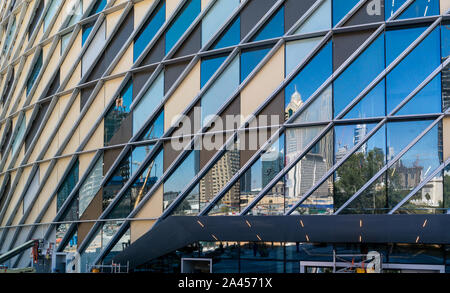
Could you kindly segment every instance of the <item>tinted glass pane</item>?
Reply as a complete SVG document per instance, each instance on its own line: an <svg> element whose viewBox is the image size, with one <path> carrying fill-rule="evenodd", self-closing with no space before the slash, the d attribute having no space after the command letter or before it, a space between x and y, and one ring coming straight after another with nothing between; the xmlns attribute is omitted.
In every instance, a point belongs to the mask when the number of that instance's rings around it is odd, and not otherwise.
<svg viewBox="0 0 450 293"><path fill-rule="evenodd" d="M33 86L35 81L36 81L37 77L39 74L42 66L43 60L42 51L41 51L34 65L29 77L27 81L27 95L28 95Z"/></svg>
<svg viewBox="0 0 450 293"><path fill-rule="evenodd" d="M286 117L291 117L312 95L328 78L332 73L332 46L330 41L296 76L288 85L285 90L285 101Z"/></svg>
<svg viewBox="0 0 450 293"><path fill-rule="evenodd" d="M79 212L81 216L89 205L91 201L97 193L100 188L101 183L103 179L103 158L101 155L97 161L85 181L80 188L79 193Z"/></svg>
<svg viewBox="0 0 450 293"><path fill-rule="evenodd" d="M206 125L209 121L208 116L213 115L217 113L219 109L231 95L239 86L239 58L235 56L235 58L222 73L204 95L202 98L201 103L202 117L203 125Z"/></svg>
<svg viewBox="0 0 450 293"><path fill-rule="evenodd" d="M385 0L385 16L386 20L392 16L407 0Z"/></svg>
<svg viewBox="0 0 450 293"><path fill-rule="evenodd" d="M388 124L387 131L387 156L389 162L392 159L411 142L422 132L431 124L431 121L409 121L407 122L393 122Z"/></svg>
<svg viewBox="0 0 450 293"><path fill-rule="evenodd" d="M14 156L21 145L23 137L24 137L26 129L26 120L25 116L22 120L18 130L12 144L12 154L10 155Z"/></svg>
<svg viewBox="0 0 450 293"><path fill-rule="evenodd" d="M282 6L269 20L264 26L257 34L253 39L252 37L252 41L259 41L283 36L284 32L284 6Z"/></svg>
<svg viewBox="0 0 450 293"><path fill-rule="evenodd" d="M271 146L240 178L240 194L241 210L254 200L254 199L273 179L283 168L285 159L284 152L284 133Z"/></svg>
<svg viewBox="0 0 450 293"><path fill-rule="evenodd" d="M303 34L315 32L320 31L329 30L331 27L331 0L325 0L325 2L316 10L314 12L293 34Z"/></svg>
<svg viewBox="0 0 450 293"><path fill-rule="evenodd" d="M441 54L443 59L447 59L450 54L450 23L443 23L441 27L441 44L442 52Z"/></svg>
<svg viewBox="0 0 450 293"><path fill-rule="evenodd" d="M416 0L403 12L402 12L398 19L405 19L409 18L422 17L434 15L439 15L439 1L437 0Z"/></svg>
<svg viewBox="0 0 450 293"><path fill-rule="evenodd" d="M446 209L446 213L449 214L450 214L450 165L444 169L444 197L444 208Z"/></svg>
<svg viewBox="0 0 450 293"><path fill-rule="evenodd" d="M142 97L136 106L133 111L133 135L140 131L142 127L160 104L162 102L164 95L164 72L161 72L158 77L154 80L152 84L147 91Z"/></svg>
<svg viewBox="0 0 450 293"><path fill-rule="evenodd" d="M147 129L141 137L140 140L153 140L161 137L164 133L164 111L162 111L157 117L147 128Z"/></svg>
<svg viewBox="0 0 450 293"><path fill-rule="evenodd" d="M366 95L345 115L343 119L365 118L374 117L380 117L386 115L385 104L385 79L384 79L379 83Z"/></svg>
<svg viewBox="0 0 450 293"><path fill-rule="evenodd" d="M166 50L165 48L166 55L170 51L180 38L186 31L193 22L201 10L201 0L190 0L183 9L176 19L169 28L166 33Z"/></svg>
<svg viewBox="0 0 450 293"><path fill-rule="evenodd" d="M130 111L130 107L132 103L132 81L130 80L124 88L119 96L115 99L115 103L108 112L105 117L104 120L105 129L104 138L105 145L107 145L111 139L120 127L123 121L127 118Z"/></svg>
<svg viewBox="0 0 450 293"><path fill-rule="evenodd" d="M226 152L221 158L208 172L200 181L200 209L204 208L225 186L240 169L240 151L237 149L231 149L226 151ZM239 211L239 186L235 186L228 191L223 198L223 200L217 213L223 215L227 215L231 213Z"/></svg>
<svg viewBox="0 0 450 293"><path fill-rule="evenodd" d="M261 61L267 54L270 51L271 47L264 47L264 48L245 50L241 53L241 82L243 82L247 77L257 66Z"/></svg>
<svg viewBox="0 0 450 293"><path fill-rule="evenodd" d="M392 208L402 200L407 195L425 178L440 165L440 161L438 149L438 127L437 125L431 130L398 161L388 170L388 203L390 208ZM398 130L396 132L390 131L389 134L402 137L405 130L404 128L402 132ZM412 128L417 124L422 124L422 121L418 122L408 122ZM436 200L434 204L438 204L438 201L442 199L441 194ZM430 204L432 200L431 196L429 193Z"/></svg>
<svg viewBox="0 0 450 293"><path fill-rule="evenodd" d="M358 4L359 0L333 0L333 28L337 24L338 24L340 20L344 18L346 14L347 14Z"/></svg>
<svg viewBox="0 0 450 293"><path fill-rule="evenodd" d="M286 45L286 66L285 75L288 76L312 51L319 43L322 38L310 38L312 39L307 39L296 41L288 42Z"/></svg>
<svg viewBox="0 0 450 293"><path fill-rule="evenodd" d="M428 37L424 40L398 65L390 72L386 79L387 93L387 112L390 112L406 97L432 72L440 65L440 59L439 55L440 49L440 39L439 29L434 29ZM421 94L419 94L412 102L417 104L408 104L408 114L414 114L433 113L440 112L441 108L441 101L439 87L433 83ZM419 31L424 28L413 28L413 29L390 31L386 32L387 50L387 59L391 61L392 55L396 55L391 48L391 47L398 47L397 43L403 43L406 41L404 35L410 35L410 30ZM409 82L404 82L407 75Z"/></svg>
<svg viewBox="0 0 450 293"><path fill-rule="evenodd" d="M405 203L395 212L398 214L435 214L448 213L444 210L443 189L443 181L442 172L441 172L432 179L422 188Z"/></svg>
<svg viewBox="0 0 450 293"><path fill-rule="evenodd" d="M107 3L107 0L96 0L96 2L92 8L91 13L90 11L89 16L96 14L102 11L105 7Z"/></svg>
<svg viewBox="0 0 450 293"><path fill-rule="evenodd" d="M333 137L332 132L328 132L323 138L319 140L313 148L287 173L285 182L286 182L285 192L286 200L285 205L287 210L293 207L308 190L320 180L328 169L331 168L333 156L333 147L332 143ZM303 153L307 145L311 143L324 128L320 126L318 127L312 127L289 129L286 134L286 163L290 164ZM318 214L329 213L332 209L333 199L329 189L332 185L323 185L313 194L298 208L295 214Z"/></svg>
<svg viewBox="0 0 450 293"><path fill-rule="evenodd" d="M375 40L338 78L334 81L334 101L335 117L369 85L384 69L384 34ZM383 112L382 108L384 108L384 99L378 95L377 96L381 103L376 103L380 109L373 110L373 112L378 113ZM361 110L365 110L363 107Z"/></svg>
<svg viewBox="0 0 450 293"><path fill-rule="evenodd" d="M334 200L335 208L338 209L383 167L386 163L385 158L386 141L385 134L387 129L383 126L365 143L339 167L335 175L334 183L335 191ZM338 162L358 143L367 136L370 131L376 125L372 124L359 124L346 126L336 127L335 157L335 161ZM385 202L384 193L379 194L380 200ZM363 208L371 209L372 205Z"/></svg>
<svg viewBox="0 0 450 293"><path fill-rule="evenodd" d="M63 205L77 183L78 182L79 166L78 160L77 160L70 170L59 189L58 188L57 197L57 211L59 211Z"/></svg>
<svg viewBox="0 0 450 293"><path fill-rule="evenodd" d="M44 22L43 26L44 32L47 30L54 15L56 14L57 10L62 2L62 0L50 0L50 4L47 4L49 7L46 14L44 18Z"/></svg>
<svg viewBox="0 0 450 293"><path fill-rule="evenodd" d="M210 79L227 58L228 54L216 56L211 57L203 58L201 64L201 87L203 87Z"/></svg>
<svg viewBox="0 0 450 293"><path fill-rule="evenodd" d="M221 28L231 15L234 10L239 6L240 2L239 0L218 0L205 16L202 21L202 47L206 45L210 40L213 35Z"/></svg>
<svg viewBox="0 0 450 293"><path fill-rule="evenodd" d="M213 47L212 49L218 49L236 45L240 43L240 17L237 17L230 26L225 32L219 39Z"/></svg>
<svg viewBox="0 0 450 293"><path fill-rule="evenodd" d="M103 210L105 210L126 182L130 179L133 167L132 162L132 157L130 151L125 157L119 164L103 188Z"/></svg>
<svg viewBox="0 0 450 293"><path fill-rule="evenodd" d="M134 62L137 60L146 47L151 41L164 23L165 21L165 1L162 1L146 22L141 30L137 35L134 40L134 47L133 52L134 58Z"/></svg>
<svg viewBox="0 0 450 293"><path fill-rule="evenodd" d="M174 216L193 216L197 215L200 211L199 185L197 184L193 189L184 199L178 206L175 210L171 215Z"/></svg>
<svg viewBox="0 0 450 293"><path fill-rule="evenodd" d="M164 183L164 209L166 209L181 192L197 174L199 170L199 157L198 151L192 151L176 169Z"/></svg>
<svg viewBox="0 0 450 293"><path fill-rule="evenodd" d="M84 24L82 28L82 46L84 45L90 34L95 24L95 22L89 22L91 23Z"/></svg>

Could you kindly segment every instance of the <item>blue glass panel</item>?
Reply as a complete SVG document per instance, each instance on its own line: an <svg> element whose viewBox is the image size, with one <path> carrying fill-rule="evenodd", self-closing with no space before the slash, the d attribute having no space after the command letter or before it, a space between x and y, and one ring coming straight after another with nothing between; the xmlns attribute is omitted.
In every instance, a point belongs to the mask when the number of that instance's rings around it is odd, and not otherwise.
<svg viewBox="0 0 450 293"><path fill-rule="evenodd" d="M405 9L397 19L403 19L421 17L436 15L439 15L439 1L437 0L415 0L409 7Z"/></svg>
<svg viewBox="0 0 450 293"><path fill-rule="evenodd" d="M332 74L332 44L331 41L323 47L319 52L297 75L288 85L285 89L285 105L287 118L293 115Z"/></svg>
<svg viewBox="0 0 450 293"><path fill-rule="evenodd" d="M387 112L389 113L440 65L440 36L439 27L431 32L429 36L424 40L389 73L386 79L387 97ZM433 113L440 112L441 102L440 94L427 100L426 95L422 97L417 97L416 101L422 105L418 108L413 106L408 110L415 111L419 111L419 113ZM387 58L393 54L389 51L392 43L403 42L403 35L407 33L409 29L404 30L390 31L386 32L387 42ZM417 114L417 112L409 112L409 114ZM407 77L407 82L404 81Z"/></svg>
<svg viewBox="0 0 450 293"><path fill-rule="evenodd" d="M193 22L197 16L201 11L201 0L190 0L177 17L175 21L170 26L166 33L166 46L165 50L166 54L169 52L178 41L179 39L186 31Z"/></svg>
<svg viewBox="0 0 450 293"><path fill-rule="evenodd" d="M331 28L331 0L325 0L317 10L293 33L296 34L303 34L321 31L328 30Z"/></svg>
<svg viewBox="0 0 450 293"><path fill-rule="evenodd" d="M240 43L240 17L237 17L230 26L213 47L212 49L218 49L232 46L236 45Z"/></svg>
<svg viewBox="0 0 450 293"><path fill-rule="evenodd" d="M239 6L241 0L218 0L208 12L202 20L202 48L206 45L218 30L220 28L221 28L231 15L235 9Z"/></svg>
<svg viewBox="0 0 450 293"><path fill-rule="evenodd" d="M95 22L93 22L83 25L82 30L82 46L84 45L90 34L95 24Z"/></svg>
<svg viewBox="0 0 450 293"><path fill-rule="evenodd" d="M222 55L210 57L202 59L201 66L201 89L207 83L214 74L227 58L228 54L224 54L226 55Z"/></svg>
<svg viewBox="0 0 450 293"><path fill-rule="evenodd" d="M388 123L387 128L387 157L388 161L392 160L395 156L417 137L421 133L431 124L431 121L409 121L405 122L394 122Z"/></svg>
<svg viewBox="0 0 450 293"><path fill-rule="evenodd" d="M282 6L275 15L270 18L268 22L264 26L256 35L252 40L253 41L258 41L280 37L284 35L284 6Z"/></svg>
<svg viewBox="0 0 450 293"><path fill-rule="evenodd" d="M384 70L385 61L384 58L384 35L381 35L334 81L334 101L335 117L354 99ZM384 103L382 103L377 105L380 109L374 112L382 112L381 108L384 108Z"/></svg>
<svg viewBox="0 0 450 293"><path fill-rule="evenodd" d="M219 109L239 86L239 58L236 56L208 90L201 99L202 125L206 125L209 121L208 116L213 115L217 113Z"/></svg>
<svg viewBox="0 0 450 293"><path fill-rule="evenodd" d="M157 107L163 99L164 95L164 72L161 72L158 77L154 80L152 84L133 110L133 135L140 131L142 127L153 113Z"/></svg>
<svg viewBox="0 0 450 293"><path fill-rule="evenodd" d="M146 47L151 41L164 23L165 21L165 1L162 1L146 22L141 30L134 40L134 49L133 47L134 62L137 60Z"/></svg>
<svg viewBox="0 0 450 293"><path fill-rule="evenodd" d="M36 79L40 72L42 66L43 60L42 51L41 51L34 65L30 75L27 81L27 87L26 94L28 95L36 80Z"/></svg>
<svg viewBox="0 0 450 293"><path fill-rule="evenodd" d="M170 205L181 192L197 174L199 170L199 151L192 151L176 169L164 183L164 211Z"/></svg>
<svg viewBox="0 0 450 293"><path fill-rule="evenodd" d="M288 42L286 45L286 65L285 76L288 76L312 51L319 43L322 39L322 37L318 37L320 38L315 38L305 39L297 41Z"/></svg>
<svg viewBox="0 0 450 293"><path fill-rule="evenodd" d="M385 0L385 18L386 20L390 18L407 0Z"/></svg>
<svg viewBox="0 0 450 293"><path fill-rule="evenodd" d="M78 160L77 160L70 170L66 177L65 178L62 184L59 188L57 194L57 211L59 211L63 205L77 183L78 182L79 170L79 164Z"/></svg>
<svg viewBox="0 0 450 293"><path fill-rule="evenodd" d="M271 47L265 47L263 48L254 49L246 50L242 51L241 56L241 76L240 81L243 82L247 77L255 68L267 54L270 51Z"/></svg>
<svg viewBox="0 0 450 293"><path fill-rule="evenodd" d="M385 79L384 79L379 83L365 96L345 115L343 119L365 118L385 116L386 112L385 107Z"/></svg>
<svg viewBox="0 0 450 293"><path fill-rule="evenodd" d="M127 118L130 111L130 107L132 103L132 87L133 85L132 80L129 80L127 84L124 88L119 96L115 100L115 102L104 118L104 130L105 128L104 136L104 140L106 146L120 127L123 121Z"/></svg>
<svg viewBox="0 0 450 293"><path fill-rule="evenodd" d="M442 58L445 59L450 55L450 23L446 23L448 24L443 24L441 27L441 31L442 35L441 38L442 42L441 46L442 50Z"/></svg>
<svg viewBox="0 0 450 293"><path fill-rule="evenodd" d="M141 137L140 140L151 140L162 137L164 133L164 111L162 111L156 119L156 120L149 125L147 129Z"/></svg>
<svg viewBox="0 0 450 293"><path fill-rule="evenodd" d="M386 157L385 153L386 147L386 128L383 126L340 166L334 175L334 205L337 210L385 165L386 161ZM372 130L375 124L360 124L349 126L340 126L335 128L336 133L335 150L335 162L342 161L343 157ZM380 208L384 208L386 204L385 181L381 180L370 187L377 191L376 193L370 192L362 194L360 197L365 199L361 202L355 203L343 213L364 213L367 209L372 211ZM370 194L370 201L366 198Z"/></svg>
<svg viewBox="0 0 450 293"><path fill-rule="evenodd" d="M344 18L347 13L360 1L358 0L333 0L333 28L337 24L338 24L340 20Z"/></svg>
<svg viewBox="0 0 450 293"><path fill-rule="evenodd" d="M439 74L431 81L417 94L404 106L395 115L421 114L432 113L437 113L441 112L441 74Z"/></svg>
<svg viewBox="0 0 450 293"><path fill-rule="evenodd" d="M90 11L89 16L91 16L100 12L104 9L107 3L107 0L97 0L97 1L91 10L91 13Z"/></svg>
<svg viewBox="0 0 450 293"><path fill-rule="evenodd" d="M386 32L386 66L390 65L403 51L423 33L426 29L426 27L414 27L416 28L411 28L399 30L390 30Z"/></svg>

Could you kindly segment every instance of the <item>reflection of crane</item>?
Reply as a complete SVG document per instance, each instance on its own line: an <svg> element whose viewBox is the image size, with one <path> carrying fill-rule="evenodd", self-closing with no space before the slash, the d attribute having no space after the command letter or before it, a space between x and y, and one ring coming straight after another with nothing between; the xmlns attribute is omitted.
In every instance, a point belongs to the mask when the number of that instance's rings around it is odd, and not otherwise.
<svg viewBox="0 0 450 293"><path fill-rule="evenodd" d="M149 178L155 161L153 160L150 165L145 179L143 184L138 194L138 196L135 202L134 208L136 208L140 201L142 197L144 190L145 187ZM147 155L150 151L149 146L147 145L145 147L146 153ZM153 124L149 132L150 133L152 133L154 128L154 126Z"/></svg>
<svg viewBox="0 0 450 293"><path fill-rule="evenodd" d="M152 169L155 161L152 161L148 169L148 171L146 177L142 186L138 194L138 196L135 202L135 204L134 208L136 208L140 201L144 191L144 189L146 185Z"/></svg>

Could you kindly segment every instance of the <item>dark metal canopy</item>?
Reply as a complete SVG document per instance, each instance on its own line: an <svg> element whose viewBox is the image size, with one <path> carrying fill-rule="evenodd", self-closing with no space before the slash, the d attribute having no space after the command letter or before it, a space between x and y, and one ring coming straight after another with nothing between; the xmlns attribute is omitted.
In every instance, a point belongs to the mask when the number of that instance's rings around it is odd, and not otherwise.
<svg viewBox="0 0 450 293"><path fill-rule="evenodd" d="M450 215L337 215L335 216L263 216L177 217L168 217L115 257L113 262L122 263L129 262L131 269L154 259L198 241L252 241L285 242L343 243L410 243L433 244L450 244Z"/></svg>

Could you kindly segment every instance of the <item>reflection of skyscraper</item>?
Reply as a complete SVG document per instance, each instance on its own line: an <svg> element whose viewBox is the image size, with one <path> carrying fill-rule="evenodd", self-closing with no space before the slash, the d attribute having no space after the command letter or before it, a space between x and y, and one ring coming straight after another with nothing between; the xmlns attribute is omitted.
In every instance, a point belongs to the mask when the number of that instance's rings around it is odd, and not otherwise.
<svg viewBox="0 0 450 293"><path fill-rule="evenodd" d="M442 71L442 89L443 105L444 113L450 106L450 65L447 65ZM444 62L444 61L445 60L441 61ZM450 58L450 57L446 57L449 58ZM447 58L442 58L445 59Z"/></svg>
<svg viewBox="0 0 450 293"><path fill-rule="evenodd" d="M286 113L286 119L290 118L304 103L301 95L298 91L296 85L295 87L295 92L292 94L291 99L287 106L286 107L285 111Z"/></svg>
<svg viewBox="0 0 450 293"><path fill-rule="evenodd" d="M265 186L270 183L275 176L280 172L283 167L283 163L284 159L283 153L277 151L273 151L275 152L271 152L275 155L268 158L262 157L262 186Z"/></svg>
<svg viewBox="0 0 450 293"><path fill-rule="evenodd" d="M362 141L367 134L367 125L365 124L359 124L355 127L354 134L354 139L353 144L356 145ZM367 154L367 142L366 142L359 148L358 152L365 154Z"/></svg>
<svg viewBox="0 0 450 293"><path fill-rule="evenodd" d="M228 150L223 156L212 168L204 178L200 182L200 202L203 203L208 202L218 194L240 168L240 157L239 150ZM235 184L225 196L221 201L228 206L239 206L239 184Z"/></svg>

